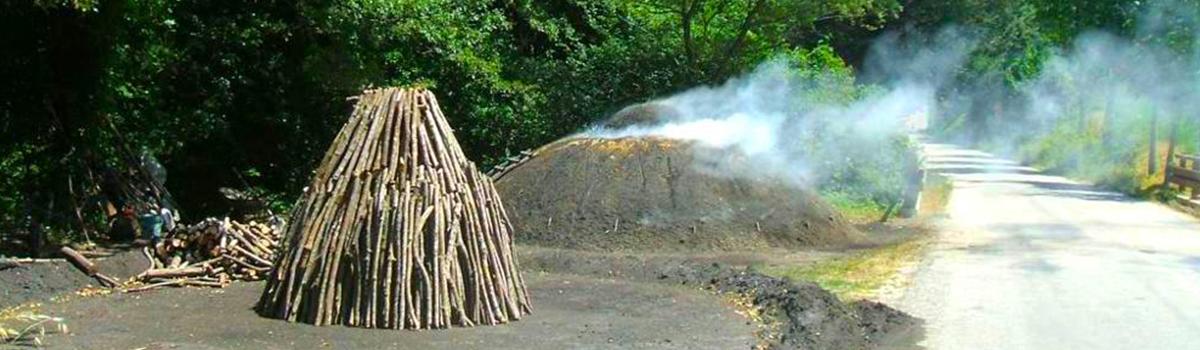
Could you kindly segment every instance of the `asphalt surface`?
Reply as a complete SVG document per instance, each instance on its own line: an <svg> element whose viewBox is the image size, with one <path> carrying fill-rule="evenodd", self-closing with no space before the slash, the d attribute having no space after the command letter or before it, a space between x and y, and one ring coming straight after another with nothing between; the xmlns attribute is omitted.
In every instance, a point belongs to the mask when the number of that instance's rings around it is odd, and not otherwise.
<svg viewBox="0 0 1200 350"><path fill-rule="evenodd" d="M955 183L941 232L917 270L897 307L927 321L925 347L932 349L1200 349L1200 221L1164 206L1097 189L980 152L943 144L926 144L925 150L930 171L947 175Z"/></svg>

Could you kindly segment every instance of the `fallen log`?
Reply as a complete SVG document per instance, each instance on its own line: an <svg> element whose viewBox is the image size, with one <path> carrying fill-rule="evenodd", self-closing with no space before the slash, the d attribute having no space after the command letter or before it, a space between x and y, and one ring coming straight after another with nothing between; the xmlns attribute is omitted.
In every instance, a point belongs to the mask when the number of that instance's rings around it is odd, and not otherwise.
<svg viewBox="0 0 1200 350"><path fill-rule="evenodd" d="M205 275L212 272L213 269L206 266L192 266L190 267L159 269L153 269L145 271L138 276L139 279L146 278L167 278L188 277Z"/></svg>
<svg viewBox="0 0 1200 350"><path fill-rule="evenodd" d="M0 270L3 270L30 264L50 263L63 261L65 259L57 258L7 258L5 259L0 259Z"/></svg>
<svg viewBox="0 0 1200 350"><path fill-rule="evenodd" d="M75 250L69 247L64 246L60 250L61 253L66 256L67 260L74 266L88 276L97 280L103 287L112 288L118 286L119 282L112 278L99 272L95 264Z"/></svg>

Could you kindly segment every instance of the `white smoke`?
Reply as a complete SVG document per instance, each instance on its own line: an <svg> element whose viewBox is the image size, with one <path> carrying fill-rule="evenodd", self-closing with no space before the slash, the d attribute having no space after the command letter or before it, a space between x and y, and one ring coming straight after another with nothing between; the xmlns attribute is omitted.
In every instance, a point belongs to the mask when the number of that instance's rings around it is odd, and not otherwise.
<svg viewBox="0 0 1200 350"><path fill-rule="evenodd" d="M937 86L951 75L944 70L963 59L970 45L956 30L948 30L937 36L939 44L958 49L938 52L923 47L903 49L894 38L882 40L873 48L871 62L881 69L870 73L881 78L881 84L868 88L859 87L852 79L838 84L839 78L801 70L785 59L776 59L763 63L747 74L730 80L719 86L699 87L663 99L647 102L675 109L679 113L664 113L655 125L635 125L616 130L596 126L583 133L587 137L614 138L651 136L690 141L706 147L696 147L697 166L715 175L751 178L775 178L801 186L810 186L831 176L833 172L855 161L870 162L865 159L878 156L896 138L924 127L926 115L934 105ZM751 160L754 169L721 167L720 157L726 156L731 149ZM847 87L864 95L829 99L829 91L844 91Z"/></svg>
<svg viewBox="0 0 1200 350"><path fill-rule="evenodd" d="M1092 31L1072 40L1073 44L1052 52L1041 61L1039 74L1007 87L1002 82L962 81L965 64L976 47L976 31L951 27L927 37L917 33L882 35L872 47L857 82L869 85L851 88L858 94L849 100L825 97L832 91L835 96L847 87L827 82L836 80L796 67L793 61L778 59L766 62L747 74L717 86L699 87L649 103L664 105L679 111L653 125L637 125L615 130L596 127L585 132L586 136L606 138L652 136L692 141L708 147L697 148L697 164L718 175L755 178L776 177L805 187L830 178L840 181L846 168L869 168L883 162L875 153L886 151L897 136L922 129L930 118L944 136L965 143L990 145L993 151L1017 155L1039 139L1071 139L1100 128L1113 135L1105 146L1126 149L1125 156L1149 143L1151 125L1158 125L1157 140L1165 139L1172 120L1178 119L1193 143L1200 143L1200 127L1194 119L1200 112L1200 44L1192 43L1193 52L1183 53L1165 43L1178 44L1179 40L1149 40L1145 38L1174 38L1182 23L1196 29L1196 17L1165 5L1150 7L1133 33L1122 36ZM714 160L732 150L750 158L754 169L711 168ZM1068 157L1088 157L1094 148L1064 149L1081 143L1043 146L1046 151L1064 153ZM1079 118L1074 134L1058 135L1065 122Z"/></svg>
<svg viewBox="0 0 1200 350"><path fill-rule="evenodd" d="M1063 172L1070 174L1103 172L1134 165L1134 159L1147 157L1151 143L1165 143L1173 126L1179 125L1181 141L1191 140L1181 145L1188 150L1197 150L1195 115L1200 114L1200 86L1197 51L1180 50L1180 47L1200 48L1194 40L1200 33L1191 33L1191 39L1177 34L1196 27L1196 8L1177 8L1177 2L1159 2L1146 8L1132 33L1121 36L1103 31L1089 31L1073 39L1070 45L1054 52L1043 62L1039 75L1017 87L1017 96L997 111L982 109L988 119L997 122L984 135L973 135L980 141L985 141L999 152L1046 161ZM980 104L1000 104L987 98L989 90L964 91ZM1101 140L1102 144L1089 144L1072 138Z"/></svg>

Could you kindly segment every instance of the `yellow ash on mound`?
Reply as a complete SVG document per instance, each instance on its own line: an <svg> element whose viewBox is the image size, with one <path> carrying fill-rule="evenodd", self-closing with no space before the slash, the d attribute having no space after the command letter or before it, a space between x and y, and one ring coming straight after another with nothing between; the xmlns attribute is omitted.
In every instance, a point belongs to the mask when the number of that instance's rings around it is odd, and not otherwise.
<svg viewBox="0 0 1200 350"><path fill-rule="evenodd" d="M677 147L681 144L691 142L687 141L650 136L644 137L597 138L575 136L566 138L544 146L536 152L541 156L547 156L566 148L581 147L597 152L609 153L616 155L629 155L653 149L664 150L669 150Z"/></svg>

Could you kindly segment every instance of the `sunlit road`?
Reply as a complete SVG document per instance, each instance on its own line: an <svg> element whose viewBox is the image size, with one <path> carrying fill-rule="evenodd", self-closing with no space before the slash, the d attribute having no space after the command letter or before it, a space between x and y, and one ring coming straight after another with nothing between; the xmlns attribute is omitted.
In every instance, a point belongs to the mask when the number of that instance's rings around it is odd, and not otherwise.
<svg viewBox="0 0 1200 350"><path fill-rule="evenodd" d="M898 307L928 321L925 347L935 349L1200 349L1200 221L1157 204L1132 199L1053 176L1043 175L1032 169L980 152L942 144L926 144L925 150L930 171L950 176L955 184L945 224L900 300Z"/></svg>

